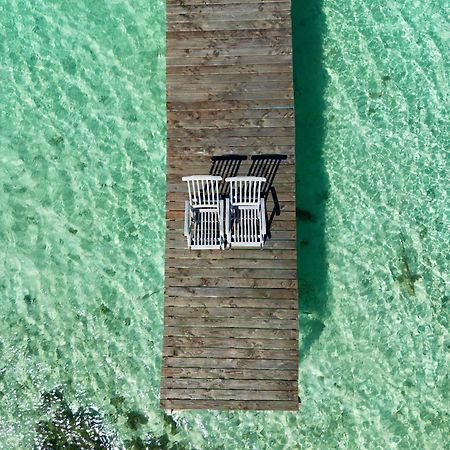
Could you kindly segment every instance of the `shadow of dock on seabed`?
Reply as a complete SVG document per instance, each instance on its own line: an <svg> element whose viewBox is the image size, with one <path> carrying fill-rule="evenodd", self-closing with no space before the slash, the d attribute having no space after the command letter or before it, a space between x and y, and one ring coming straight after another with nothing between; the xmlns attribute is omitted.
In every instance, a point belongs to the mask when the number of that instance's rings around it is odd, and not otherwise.
<svg viewBox="0 0 450 450"><path fill-rule="evenodd" d="M327 264L325 240L325 203L328 197L329 182L324 165L323 156L324 137L326 132L324 95L327 82L327 74L323 64L323 37L326 30L325 20L321 0L299 0L292 3L293 55L295 99L296 149L296 198L299 304L300 340L300 362L312 351L313 344L320 338L328 315L327 296Z"/></svg>

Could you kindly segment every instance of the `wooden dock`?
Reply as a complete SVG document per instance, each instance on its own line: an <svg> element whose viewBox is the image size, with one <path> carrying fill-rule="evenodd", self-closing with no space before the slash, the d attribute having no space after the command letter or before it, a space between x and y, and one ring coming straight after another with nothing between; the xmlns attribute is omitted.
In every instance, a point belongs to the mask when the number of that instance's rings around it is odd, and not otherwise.
<svg viewBox="0 0 450 450"><path fill-rule="evenodd" d="M167 216L163 358L161 388L161 407L165 409L239 409L294 410L298 408L298 324L296 256L294 125L291 49L290 1L232 0L167 0ZM185 175L220 173L220 163L210 160L213 156L238 155L249 159L236 161L229 169L243 176L253 169L251 155L285 155L276 172L268 202L268 215L273 217L270 236L263 250L237 249L210 251L188 251L183 233L184 202L187 198L187 187L181 178ZM281 214L275 214L278 204Z"/></svg>

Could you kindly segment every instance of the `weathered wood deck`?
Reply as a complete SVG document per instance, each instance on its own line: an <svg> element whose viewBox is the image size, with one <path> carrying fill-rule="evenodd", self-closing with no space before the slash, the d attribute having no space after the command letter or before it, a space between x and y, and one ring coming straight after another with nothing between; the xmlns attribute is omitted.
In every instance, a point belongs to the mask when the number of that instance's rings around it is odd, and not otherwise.
<svg viewBox="0 0 450 450"><path fill-rule="evenodd" d="M167 219L163 358L161 388L161 406L166 409L269 409L294 410L298 408L298 352L295 201L294 126L291 54L290 1L232 0L167 0ZM248 174L251 154L286 154L273 183L281 206L281 215L274 217L270 237L263 250L188 251L183 233L184 202L187 197L187 188L180 177L195 174L209 174L212 156L235 154L249 156L240 166L239 175ZM269 215L274 205L269 195L268 205Z"/></svg>

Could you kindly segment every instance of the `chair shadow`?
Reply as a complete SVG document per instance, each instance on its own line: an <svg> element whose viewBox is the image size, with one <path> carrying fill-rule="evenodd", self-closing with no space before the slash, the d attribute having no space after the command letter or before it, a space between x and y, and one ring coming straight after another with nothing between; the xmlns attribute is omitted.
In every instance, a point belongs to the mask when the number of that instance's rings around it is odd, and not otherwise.
<svg viewBox="0 0 450 450"><path fill-rule="evenodd" d="M222 180L219 185L219 193L222 198L227 197L229 189L229 185L224 181L228 177L232 177L237 176L240 167L243 161L247 160L247 156L243 155L223 155L219 156L215 156L211 157L212 164L208 175L217 175L222 177Z"/></svg>
<svg viewBox="0 0 450 450"><path fill-rule="evenodd" d="M274 184L274 180L281 162L287 159L287 155L273 154L267 155L256 155L252 156L252 162L248 172L248 176L266 177L266 181L263 185L261 194L264 198L267 206L267 200L270 194L271 194L274 205L269 217L268 211L266 211L267 217L266 216L267 230L267 238L271 238L271 227L275 216L279 216L281 214L281 210Z"/></svg>
<svg viewBox="0 0 450 450"><path fill-rule="evenodd" d="M325 326L328 315L327 294L328 277L325 239L326 201L328 197L329 183L323 160L323 151L326 128L325 113L326 108L324 97L327 80L327 73L323 64L323 37L326 32L325 16L322 7L322 0L300 0L292 3L293 57L295 104L296 146L296 197L299 305L300 339L300 361L311 352L314 344L319 340Z"/></svg>

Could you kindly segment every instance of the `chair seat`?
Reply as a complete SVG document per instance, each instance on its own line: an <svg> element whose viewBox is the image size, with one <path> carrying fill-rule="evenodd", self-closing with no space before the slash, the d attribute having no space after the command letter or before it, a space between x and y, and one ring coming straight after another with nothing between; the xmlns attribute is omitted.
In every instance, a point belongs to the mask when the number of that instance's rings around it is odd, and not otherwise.
<svg viewBox="0 0 450 450"><path fill-rule="evenodd" d="M235 247L261 247L263 243L262 233L259 207L244 207L235 212L231 222L230 232L228 236L228 244Z"/></svg>
<svg viewBox="0 0 450 450"><path fill-rule="evenodd" d="M223 239L221 235L221 218L218 209L198 209L194 215L191 226L190 241L190 249L221 249L223 245Z"/></svg>

